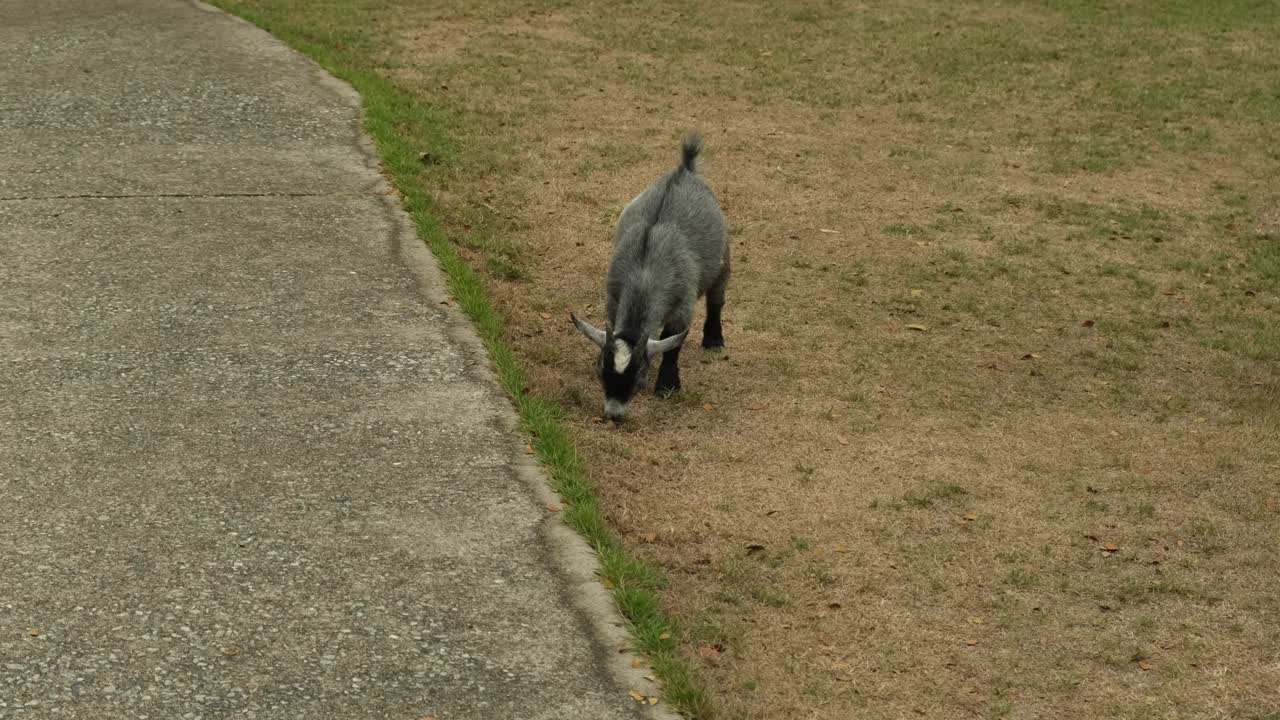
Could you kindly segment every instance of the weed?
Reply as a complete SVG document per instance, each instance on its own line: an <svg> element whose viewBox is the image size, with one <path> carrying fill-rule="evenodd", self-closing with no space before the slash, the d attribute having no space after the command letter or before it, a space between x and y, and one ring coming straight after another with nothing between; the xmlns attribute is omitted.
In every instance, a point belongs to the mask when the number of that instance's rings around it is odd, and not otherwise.
<svg viewBox="0 0 1280 720"><path fill-rule="evenodd" d="M953 500L968 493L961 486L951 483L938 483L930 486L921 492L907 492L902 497L903 502L907 507L918 508L928 508L938 501L944 501Z"/></svg>
<svg viewBox="0 0 1280 720"><path fill-rule="evenodd" d="M761 603L770 607L779 608L788 604L788 600L785 595L777 593L761 588L753 588L751 591L752 598Z"/></svg>

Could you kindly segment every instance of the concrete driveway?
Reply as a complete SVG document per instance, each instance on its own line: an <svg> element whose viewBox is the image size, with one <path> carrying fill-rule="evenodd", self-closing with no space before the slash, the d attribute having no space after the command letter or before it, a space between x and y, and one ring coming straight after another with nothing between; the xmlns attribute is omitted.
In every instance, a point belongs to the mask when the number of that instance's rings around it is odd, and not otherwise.
<svg viewBox="0 0 1280 720"><path fill-rule="evenodd" d="M0 1L0 718L280 718L601 719L639 717L608 629L609 614L580 554L522 465L507 403L494 386L468 327L445 305L433 263L393 202L360 133L356 98L271 37L224 14L178 0Z"/></svg>

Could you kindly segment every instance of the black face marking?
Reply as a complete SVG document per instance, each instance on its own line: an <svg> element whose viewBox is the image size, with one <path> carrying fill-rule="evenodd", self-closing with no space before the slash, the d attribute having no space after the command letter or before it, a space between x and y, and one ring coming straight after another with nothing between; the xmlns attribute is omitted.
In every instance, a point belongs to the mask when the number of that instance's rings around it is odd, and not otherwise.
<svg viewBox="0 0 1280 720"><path fill-rule="evenodd" d="M632 349L630 361L625 368L615 368L615 348L611 343L603 349L597 364L599 374L606 398L624 403L630 400L644 380L648 365L648 360L644 345L638 347L634 339L619 335L616 339L626 342Z"/></svg>

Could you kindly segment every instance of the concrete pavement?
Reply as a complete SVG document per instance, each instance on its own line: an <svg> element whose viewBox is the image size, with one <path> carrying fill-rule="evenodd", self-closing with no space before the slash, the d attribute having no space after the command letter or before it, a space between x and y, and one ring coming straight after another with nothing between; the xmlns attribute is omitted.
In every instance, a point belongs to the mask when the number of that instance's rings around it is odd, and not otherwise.
<svg viewBox="0 0 1280 720"><path fill-rule="evenodd" d="M445 306L434 264L391 199L359 128L357 98L301 57L246 23L182 0L0 1L0 718L271 718L610 719L642 716L628 689L647 689L615 648L622 638L581 543L543 506L549 497L519 451L508 404L495 387L467 324Z"/></svg>

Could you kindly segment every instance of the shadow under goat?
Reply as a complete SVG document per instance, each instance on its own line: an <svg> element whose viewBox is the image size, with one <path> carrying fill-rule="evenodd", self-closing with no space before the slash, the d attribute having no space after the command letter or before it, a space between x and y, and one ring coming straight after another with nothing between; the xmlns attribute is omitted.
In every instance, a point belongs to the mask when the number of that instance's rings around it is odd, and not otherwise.
<svg viewBox="0 0 1280 720"><path fill-rule="evenodd" d="M680 390L679 353L692 321L696 302L705 294L707 311L702 338L703 349L719 351L724 345L720 318L731 267L725 220L716 197L697 172L697 161L703 148L700 136L694 132L683 141L680 166L655 182L624 208L615 231L615 247L607 278L607 323L603 331L570 314L575 326L601 350L596 369L604 390L604 416L618 423L625 418L629 403L646 379L651 357L663 353L654 392L663 397Z"/></svg>

